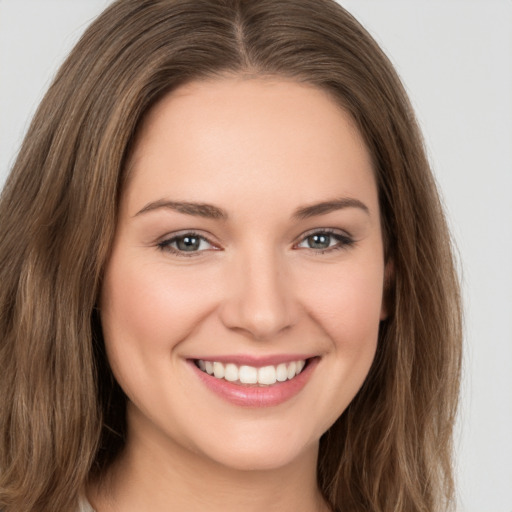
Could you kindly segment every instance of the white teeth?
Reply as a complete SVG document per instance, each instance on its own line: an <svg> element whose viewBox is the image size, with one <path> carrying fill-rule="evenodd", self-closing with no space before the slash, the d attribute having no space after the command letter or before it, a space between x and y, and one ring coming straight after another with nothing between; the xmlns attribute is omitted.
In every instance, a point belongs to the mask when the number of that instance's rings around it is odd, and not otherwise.
<svg viewBox="0 0 512 512"><path fill-rule="evenodd" d="M222 363L218 362L214 362L213 364L214 376L217 378L224 378L225 371L224 366Z"/></svg>
<svg viewBox="0 0 512 512"><path fill-rule="evenodd" d="M259 381L257 379L258 377L258 372L256 368L248 366L241 366L239 372L239 379L241 383L250 384L255 384Z"/></svg>
<svg viewBox="0 0 512 512"><path fill-rule="evenodd" d="M220 362L212 361L198 360L197 365L201 370L219 379L224 379L230 382L239 382L243 384L251 384L270 385L292 379L302 371L306 362L302 360L279 364L276 366L270 365L258 368L245 365L239 367L232 363L224 364Z"/></svg>
<svg viewBox="0 0 512 512"><path fill-rule="evenodd" d="M288 379L292 379L295 375L297 366L295 362L291 362L288 366L287 373Z"/></svg>
<svg viewBox="0 0 512 512"><path fill-rule="evenodd" d="M277 366L276 371L276 377L277 381L282 382L286 381L288 377L287 376L287 368L286 364L282 363Z"/></svg>
<svg viewBox="0 0 512 512"><path fill-rule="evenodd" d="M269 385L275 384L276 380L276 368L273 366L266 366L258 369L258 384Z"/></svg>
<svg viewBox="0 0 512 512"><path fill-rule="evenodd" d="M238 380L239 378L239 371L237 366L233 364L227 364L225 367L225 371L224 378L228 381L233 382Z"/></svg>

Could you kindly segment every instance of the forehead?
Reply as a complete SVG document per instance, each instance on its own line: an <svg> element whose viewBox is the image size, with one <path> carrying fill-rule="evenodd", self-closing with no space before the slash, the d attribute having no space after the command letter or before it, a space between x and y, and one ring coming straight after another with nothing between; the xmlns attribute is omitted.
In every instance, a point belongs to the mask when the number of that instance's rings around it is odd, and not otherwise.
<svg viewBox="0 0 512 512"><path fill-rule="evenodd" d="M287 198L304 203L316 201L321 196L369 193L376 199L376 190L370 156L352 119L327 92L313 86L283 79L226 78L187 84L169 93L149 112L140 131L130 166L133 173L127 195L138 203L154 200L155 193L185 196L187 200L215 201L224 197L233 201L242 194L257 201L264 197L280 197L285 203Z"/></svg>

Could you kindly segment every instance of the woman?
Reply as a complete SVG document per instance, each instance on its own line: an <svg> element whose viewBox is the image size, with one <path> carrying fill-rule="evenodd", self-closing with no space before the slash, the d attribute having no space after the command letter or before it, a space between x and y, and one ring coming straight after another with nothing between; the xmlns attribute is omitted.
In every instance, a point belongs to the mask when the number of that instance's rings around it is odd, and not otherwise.
<svg viewBox="0 0 512 512"><path fill-rule="evenodd" d="M448 509L452 503L451 440L460 371L460 319L459 296L445 220L411 108L395 72L374 41L347 12L330 0L271 1L209 0L120 0L107 9L90 27L62 67L34 119L0 200L1 397L0 503L5 511L76 510L80 499L82 510L241 510L432 511Z"/></svg>

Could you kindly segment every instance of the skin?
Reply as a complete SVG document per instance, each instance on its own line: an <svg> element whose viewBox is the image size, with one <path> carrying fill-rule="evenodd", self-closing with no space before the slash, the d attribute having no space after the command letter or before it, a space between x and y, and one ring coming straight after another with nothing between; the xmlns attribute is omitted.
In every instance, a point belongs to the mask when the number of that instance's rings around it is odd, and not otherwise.
<svg viewBox="0 0 512 512"><path fill-rule="evenodd" d="M147 510L298 511L327 510L315 483L319 439L347 407L363 383L375 354L379 323L387 315L383 306L384 260L377 190L369 153L348 115L322 90L283 79L227 78L184 85L163 99L145 120L130 165L130 179L122 197L117 231L102 290L101 316L108 356L113 372L128 397L128 434L126 448L109 475L108 485L90 487L89 498L98 512ZM243 407L227 401L206 387L191 368L190 358L212 359L223 354L252 355L312 354L319 360L303 389L290 400L272 407ZM225 210L228 219L208 218L158 206L163 201L204 202ZM175 253L176 243L163 247L158 244L191 230L205 239L191 257ZM293 217L298 208L340 199L358 200L363 206L347 206L304 218ZM326 235L327 252L312 244L312 233L323 234L328 228L340 236Z"/></svg>

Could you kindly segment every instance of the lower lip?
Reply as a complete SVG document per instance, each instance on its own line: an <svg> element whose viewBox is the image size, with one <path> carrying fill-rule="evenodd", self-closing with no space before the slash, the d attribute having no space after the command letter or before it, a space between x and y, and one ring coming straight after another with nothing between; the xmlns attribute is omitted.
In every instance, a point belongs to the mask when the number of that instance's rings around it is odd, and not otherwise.
<svg viewBox="0 0 512 512"><path fill-rule="evenodd" d="M308 363L301 373L292 379L269 386L249 386L236 384L223 379L219 379L204 372L197 367L193 361L189 361L196 374L207 387L222 398L237 406L250 407L267 407L276 406L287 401L296 395L301 391L308 381L319 361L318 356L308 360Z"/></svg>

